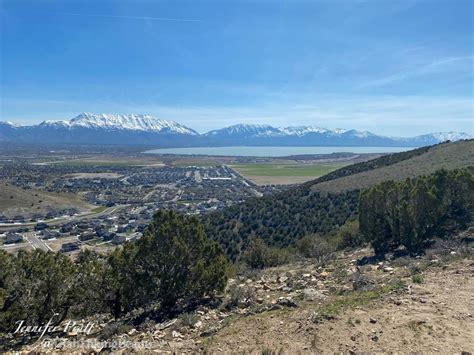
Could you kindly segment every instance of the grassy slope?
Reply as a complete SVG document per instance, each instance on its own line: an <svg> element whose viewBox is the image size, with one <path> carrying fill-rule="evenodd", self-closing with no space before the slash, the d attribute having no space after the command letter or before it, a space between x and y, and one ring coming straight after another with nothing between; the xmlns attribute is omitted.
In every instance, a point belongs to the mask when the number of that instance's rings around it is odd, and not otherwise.
<svg viewBox="0 0 474 355"><path fill-rule="evenodd" d="M78 196L73 194L62 194L46 192L29 189L23 189L8 184L0 183L0 213L7 215L38 213L47 211L52 208L57 209L74 207L84 211L93 207L80 199Z"/></svg>
<svg viewBox="0 0 474 355"><path fill-rule="evenodd" d="M332 180L315 184L311 187L313 191L339 192L357 189L363 189L388 180L400 180L421 175L428 175L442 168L449 170L474 166L474 140L450 143L440 145L432 147L424 154L386 166L371 170L346 176Z"/></svg>
<svg viewBox="0 0 474 355"><path fill-rule="evenodd" d="M247 164L231 165L230 167L237 171L241 175L253 181L258 184L280 184L299 183L308 181L324 175L348 164L339 163L310 165L306 164L291 164L267 163L259 164L251 163Z"/></svg>

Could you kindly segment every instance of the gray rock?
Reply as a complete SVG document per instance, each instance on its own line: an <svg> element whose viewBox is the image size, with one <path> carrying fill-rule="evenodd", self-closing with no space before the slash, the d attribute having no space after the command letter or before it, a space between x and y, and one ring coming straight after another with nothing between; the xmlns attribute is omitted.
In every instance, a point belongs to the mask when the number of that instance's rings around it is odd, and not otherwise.
<svg viewBox="0 0 474 355"><path fill-rule="evenodd" d="M281 298L278 300L278 304L282 306L294 308L295 307L297 307L297 304L293 301L291 299L285 298Z"/></svg>
<svg viewBox="0 0 474 355"><path fill-rule="evenodd" d="M319 291L313 288L306 288L302 290L302 292L304 299L309 301L313 301L317 299L321 299L325 297L326 296Z"/></svg>

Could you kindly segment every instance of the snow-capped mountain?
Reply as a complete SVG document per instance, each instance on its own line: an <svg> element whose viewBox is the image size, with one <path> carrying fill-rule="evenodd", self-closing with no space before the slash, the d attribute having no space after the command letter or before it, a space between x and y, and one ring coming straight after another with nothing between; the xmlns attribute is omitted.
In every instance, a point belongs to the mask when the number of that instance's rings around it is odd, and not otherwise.
<svg viewBox="0 0 474 355"><path fill-rule="evenodd" d="M450 141L455 141L465 139L469 139L472 137L468 134L463 132L454 132L450 131L452 132L438 132L425 135L418 136L418 139L422 140L424 139L428 141L430 141L434 140L439 142Z"/></svg>
<svg viewBox="0 0 474 355"><path fill-rule="evenodd" d="M292 127L288 127L280 128L280 130L283 134L297 136L303 136L310 133L319 133L337 135L341 134L347 131L348 130L340 129L329 129L313 126L296 126Z"/></svg>
<svg viewBox="0 0 474 355"><path fill-rule="evenodd" d="M214 130L204 134L204 136L211 137L235 137L244 136L249 137L272 136L276 136L281 133L279 129L268 125L250 124L238 124L217 130Z"/></svg>
<svg viewBox="0 0 474 355"><path fill-rule="evenodd" d="M294 126L278 128L269 125L251 124L239 124L220 129L211 131L205 134L205 136L229 136L264 137L302 136L312 133L319 133L333 135L339 135L348 131L343 129L329 129L313 126Z"/></svg>
<svg viewBox="0 0 474 355"><path fill-rule="evenodd" d="M89 113L83 113L68 121L44 121L39 126L43 128L68 128L72 129L77 128L105 129L112 130L131 130L153 132L198 135L197 132L176 122L172 121L159 119L153 116L137 114L125 115L101 114L97 115Z"/></svg>
<svg viewBox="0 0 474 355"><path fill-rule="evenodd" d="M328 129L315 126L302 126L277 128L269 125L251 124L239 124L201 134L190 128L176 122L157 118L153 116L136 114L128 115L98 114L84 113L70 120L62 121L45 121L35 126L18 126L8 122L0 122L0 141L12 141L30 143L52 143L141 145L160 147L186 147L209 146L326 146L374 146L385 147L394 146L415 147L435 144L448 140L471 139L467 133L459 132L446 132L432 133L409 138L380 136L370 132L351 129Z"/></svg>
<svg viewBox="0 0 474 355"><path fill-rule="evenodd" d="M204 137L213 138L206 144L231 145L249 145L251 144L261 146L282 145L287 146L291 145L300 146L359 146L363 145L372 146L417 146L435 144L449 140L453 141L463 139L470 139L469 135L461 132L433 133L414 137L404 138L380 136L367 131L360 131L352 129L330 129L314 126L295 126L276 128L268 125L248 124L240 124L205 133Z"/></svg>

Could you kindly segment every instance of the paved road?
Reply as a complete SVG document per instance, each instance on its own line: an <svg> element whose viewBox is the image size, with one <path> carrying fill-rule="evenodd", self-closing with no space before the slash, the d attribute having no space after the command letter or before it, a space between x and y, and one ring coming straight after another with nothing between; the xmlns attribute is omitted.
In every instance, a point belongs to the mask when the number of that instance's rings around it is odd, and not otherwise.
<svg viewBox="0 0 474 355"><path fill-rule="evenodd" d="M28 242L32 245L34 249L40 249L46 252L48 251L52 251L52 249L44 242L35 235L35 233L31 232L25 233L25 235Z"/></svg>

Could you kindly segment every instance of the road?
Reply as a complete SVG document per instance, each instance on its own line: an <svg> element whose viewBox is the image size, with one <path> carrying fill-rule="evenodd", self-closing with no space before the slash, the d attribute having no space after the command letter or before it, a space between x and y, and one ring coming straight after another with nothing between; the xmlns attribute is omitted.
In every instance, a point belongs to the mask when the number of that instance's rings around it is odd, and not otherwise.
<svg viewBox="0 0 474 355"><path fill-rule="evenodd" d="M55 219L43 221L51 226L79 220L98 217L111 214L122 208L130 206L128 205L119 205L113 206L108 208L101 212L86 212L73 216L62 217ZM25 222L27 223L13 224L8 224L0 225L0 231L6 231L23 227L34 227L38 222Z"/></svg>
<svg viewBox="0 0 474 355"><path fill-rule="evenodd" d="M24 235L27 241L31 244L34 249L38 249L42 250L46 252L48 251L52 251L52 250L45 242L38 238L34 232L27 232L29 233L25 233Z"/></svg>

